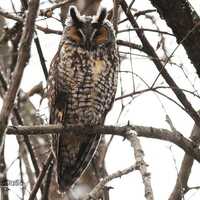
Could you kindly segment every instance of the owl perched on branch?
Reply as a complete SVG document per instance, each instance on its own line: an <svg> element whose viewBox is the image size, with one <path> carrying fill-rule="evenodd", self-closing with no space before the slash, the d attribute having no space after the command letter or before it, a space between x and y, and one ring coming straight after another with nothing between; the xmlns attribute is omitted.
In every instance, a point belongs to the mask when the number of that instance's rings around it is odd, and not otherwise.
<svg viewBox="0 0 200 200"><path fill-rule="evenodd" d="M64 125L70 124L75 125L103 125L105 118L113 103L117 86L117 73L119 65L119 61L114 32L111 23L106 19L107 13L105 9L100 9L96 16L81 16L77 8L73 6L69 10L69 15L58 50L51 64L49 74L48 87L48 95L50 110L50 123L55 124L60 123ZM57 174L57 179L60 191L66 191L82 174L89 164L98 146L100 139L100 135L85 135L78 137L71 133L57 133L53 134L52 141L53 152L55 157Z"/></svg>

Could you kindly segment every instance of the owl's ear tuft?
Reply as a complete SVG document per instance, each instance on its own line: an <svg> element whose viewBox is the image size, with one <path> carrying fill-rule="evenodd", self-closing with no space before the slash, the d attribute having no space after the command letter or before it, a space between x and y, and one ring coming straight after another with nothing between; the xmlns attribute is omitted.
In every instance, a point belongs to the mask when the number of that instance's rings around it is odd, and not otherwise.
<svg viewBox="0 0 200 200"><path fill-rule="evenodd" d="M69 13L75 26L80 27L82 23L81 19L80 14L76 6L70 6L69 11Z"/></svg>
<svg viewBox="0 0 200 200"><path fill-rule="evenodd" d="M93 27L98 29L99 28L100 28L107 16L107 12L106 8L100 8L98 11L96 16L94 16L92 21Z"/></svg>
<svg viewBox="0 0 200 200"><path fill-rule="evenodd" d="M104 21L107 16L107 12L106 8L101 8L99 12L98 19L98 23L102 25Z"/></svg>

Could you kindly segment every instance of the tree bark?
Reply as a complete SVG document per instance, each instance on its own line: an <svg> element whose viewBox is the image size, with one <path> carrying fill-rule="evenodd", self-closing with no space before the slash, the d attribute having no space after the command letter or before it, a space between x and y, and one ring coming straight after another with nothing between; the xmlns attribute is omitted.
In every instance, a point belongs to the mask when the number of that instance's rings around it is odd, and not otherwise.
<svg viewBox="0 0 200 200"><path fill-rule="evenodd" d="M196 69L196 71L199 77L200 77L200 58L199 54L200 50L200 31L199 33L200 20L197 14L191 7L187 0L178 0L174 1L170 0L150 0L152 4L152 5L156 7L161 17L162 18L166 21L167 25L171 28L174 34L177 39L177 42L182 44L186 51L189 58Z"/></svg>

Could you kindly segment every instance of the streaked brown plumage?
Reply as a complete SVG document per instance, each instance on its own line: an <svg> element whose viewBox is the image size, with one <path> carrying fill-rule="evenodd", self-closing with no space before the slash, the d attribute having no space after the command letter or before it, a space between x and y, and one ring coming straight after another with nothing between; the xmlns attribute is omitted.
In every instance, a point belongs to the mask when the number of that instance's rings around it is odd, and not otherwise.
<svg viewBox="0 0 200 200"><path fill-rule="evenodd" d="M50 66L48 86L48 95L50 110L50 124L60 123L64 124L87 125L103 125L107 113L111 108L116 91L117 83L117 73L119 62L114 32L110 23L106 18L106 9L101 9L97 15L93 17L85 16L81 16L75 7L70 7L70 16L62 36L59 48ZM93 157L94 154L100 140L100 135L78 137L73 135L73 133L61 134L63 133L54 133L52 140L52 144L54 155L56 160L57 180L61 191L67 190L81 175L87 167Z"/></svg>

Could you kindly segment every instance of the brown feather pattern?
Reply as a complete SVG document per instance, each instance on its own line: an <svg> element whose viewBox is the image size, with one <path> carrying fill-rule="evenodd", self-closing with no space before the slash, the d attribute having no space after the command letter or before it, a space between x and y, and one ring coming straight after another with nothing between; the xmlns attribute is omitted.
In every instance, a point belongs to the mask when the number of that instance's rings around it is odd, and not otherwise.
<svg viewBox="0 0 200 200"><path fill-rule="evenodd" d="M71 36L70 37L69 27L66 27L66 31L64 31L62 40L59 48L50 66L48 86L48 95L50 110L50 123L54 124L59 123L65 124L86 125L103 125L107 113L111 108L117 88L117 73L119 62L116 44L114 39L109 45L102 45L90 50L85 49L84 46L80 46L74 41L70 40ZM93 157L94 154L100 140L99 133L95 136L88 136L84 135L79 137L75 136L71 133L64 134L60 133L54 133L52 140L52 146L56 162L58 184L61 191L67 190L81 175L87 167ZM88 18L89 23L91 23L92 19ZM112 27L109 31L113 31ZM112 26L107 22L110 27Z"/></svg>

